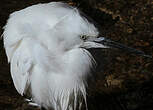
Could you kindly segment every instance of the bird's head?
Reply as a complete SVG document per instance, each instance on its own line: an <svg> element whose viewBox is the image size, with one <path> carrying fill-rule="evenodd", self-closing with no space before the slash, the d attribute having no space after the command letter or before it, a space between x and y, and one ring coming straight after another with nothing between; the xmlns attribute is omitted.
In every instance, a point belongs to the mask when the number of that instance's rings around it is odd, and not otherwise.
<svg viewBox="0 0 153 110"><path fill-rule="evenodd" d="M152 57L148 55L147 55L143 52L130 47L124 45L110 40L104 37L102 37L101 38L100 33L93 23L89 22L89 21L86 16L82 16L81 12L77 9L73 7L69 6L66 9L64 8L63 12L64 16L60 18L54 27L53 31L50 32L53 34L55 34L56 38L54 37L52 44L56 43L57 47L61 47L64 51L70 50L76 48L82 48L86 49L93 48L117 48L125 51L126 52L135 53L133 54L141 55L147 57Z"/></svg>

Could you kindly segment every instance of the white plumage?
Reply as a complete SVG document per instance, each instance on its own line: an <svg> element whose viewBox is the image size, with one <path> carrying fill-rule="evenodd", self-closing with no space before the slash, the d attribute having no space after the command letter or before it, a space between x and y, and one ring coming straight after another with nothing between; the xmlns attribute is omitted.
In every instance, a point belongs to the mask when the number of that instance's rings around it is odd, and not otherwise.
<svg viewBox="0 0 153 110"><path fill-rule="evenodd" d="M79 11L75 8L64 3L58 2L54 2L46 4L40 4L31 6L20 11L17 11L11 14L5 27L4 28L3 39L4 37L4 45L6 52L8 60L11 65L11 74L16 90L22 95L26 95L32 98L32 101L47 109L60 110L73 110L80 109L83 102L86 106L87 110L86 96L87 78L91 75L90 70L95 67L96 63L92 55L88 52L87 48L99 48L114 47L147 57L151 57L143 52L137 50L112 41L102 37L97 38L99 34L97 28L84 17L80 15Z"/></svg>
<svg viewBox="0 0 153 110"><path fill-rule="evenodd" d="M76 108L81 108L81 105L84 101L86 105L86 89L87 85L86 83L86 79L90 74L90 69L94 67L95 63L92 55L85 49L81 47L84 45L88 46L91 42L86 43L79 37L82 35L92 36L92 38L98 37L98 32L94 25L88 22L86 18L81 17L77 9L68 5L64 3L56 2L45 4L40 4L31 6L20 11L17 11L11 14L9 19L4 29L3 37L4 39L4 45L8 59L11 65L11 74L16 90L22 95L29 93L32 98L32 100L41 106L47 109L53 108L55 110L76 110Z"/></svg>

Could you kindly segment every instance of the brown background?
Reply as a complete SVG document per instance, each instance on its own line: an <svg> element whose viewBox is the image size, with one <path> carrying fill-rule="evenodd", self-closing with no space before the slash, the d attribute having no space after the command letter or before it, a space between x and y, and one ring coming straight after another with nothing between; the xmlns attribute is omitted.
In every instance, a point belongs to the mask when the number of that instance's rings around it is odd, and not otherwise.
<svg viewBox="0 0 153 110"><path fill-rule="evenodd" d="M94 72L95 76L95 82L90 84L88 96L89 110L152 110L153 98L153 82L152 78L153 74L153 59L146 58L138 56L130 55L128 53L124 53L120 51L111 49L112 50L92 50L95 57L99 65L96 72ZM114 40L143 51L146 53L153 55L153 0L131 0L127 1L123 0L100 0L96 3L86 4L85 0L78 4L70 1L71 4L77 6L85 12L89 16L93 19L101 26L100 30L103 35ZM30 107L17 92L14 87L11 78L10 73L9 66L7 62L3 46L2 40L0 40L0 110L36 110L39 108ZM13 12L24 8L33 4L46 2L53 1L51 0L0 0L0 35L3 31L2 28L5 24L8 18L9 14ZM91 79L88 80L91 82Z"/></svg>

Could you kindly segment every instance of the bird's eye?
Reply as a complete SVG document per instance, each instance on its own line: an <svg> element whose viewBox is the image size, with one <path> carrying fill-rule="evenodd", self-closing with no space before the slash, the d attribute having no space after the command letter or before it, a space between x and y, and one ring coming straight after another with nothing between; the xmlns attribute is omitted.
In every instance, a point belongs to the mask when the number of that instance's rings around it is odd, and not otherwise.
<svg viewBox="0 0 153 110"><path fill-rule="evenodd" d="M87 39L87 35L82 35L80 37L82 40L86 40Z"/></svg>

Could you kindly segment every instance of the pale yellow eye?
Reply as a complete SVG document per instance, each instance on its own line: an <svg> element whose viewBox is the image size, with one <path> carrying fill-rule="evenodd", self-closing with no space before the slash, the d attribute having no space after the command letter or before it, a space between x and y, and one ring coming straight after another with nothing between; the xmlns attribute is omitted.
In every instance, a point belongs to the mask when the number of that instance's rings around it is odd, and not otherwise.
<svg viewBox="0 0 153 110"><path fill-rule="evenodd" d="M82 35L80 37L82 40L86 40L87 39L87 35Z"/></svg>

